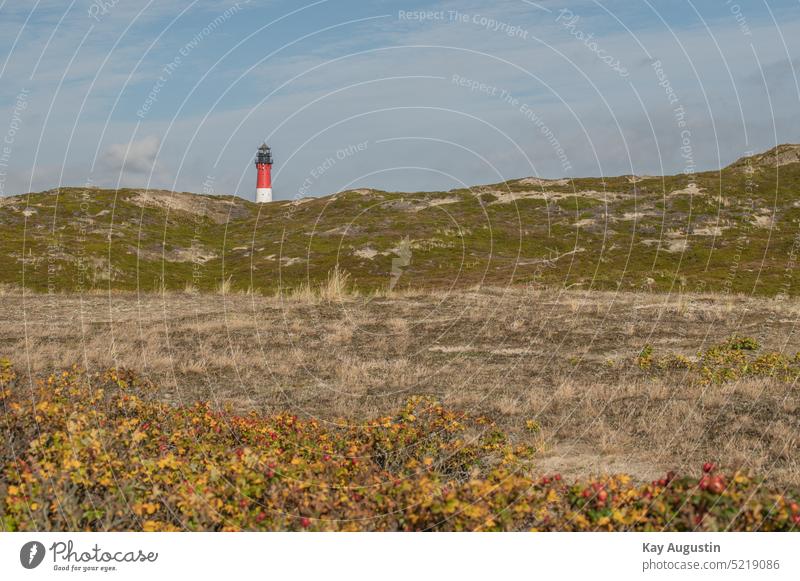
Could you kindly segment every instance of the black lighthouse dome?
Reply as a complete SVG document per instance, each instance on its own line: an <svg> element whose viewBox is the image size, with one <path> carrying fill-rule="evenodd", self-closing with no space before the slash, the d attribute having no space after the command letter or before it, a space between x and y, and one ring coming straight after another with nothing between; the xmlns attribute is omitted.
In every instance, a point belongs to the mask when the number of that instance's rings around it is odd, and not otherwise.
<svg viewBox="0 0 800 581"><path fill-rule="evenodd" d="M267 143L262 143L258 150L255 163L258 165L263 164L272 164L273 160L271 151L270 147L265 144Z"/></svg>

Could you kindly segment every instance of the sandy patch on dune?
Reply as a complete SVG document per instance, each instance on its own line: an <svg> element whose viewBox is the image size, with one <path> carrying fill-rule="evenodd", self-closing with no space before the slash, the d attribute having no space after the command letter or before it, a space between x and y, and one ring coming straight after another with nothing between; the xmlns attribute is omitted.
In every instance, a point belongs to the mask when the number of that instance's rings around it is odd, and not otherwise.
<svg viewBox="0 0 800 581"><path fill-rule="evenodd" d="M646 213L642 212L626 212L622 215L621 219L626 221L629 220L637 220L641 219L647 215Z"/></svg>
<svg viewBox="0 0 800 581"><path fill-rule="evenodd" d="M686 188L678 190L673 191L669 194L670 196L687 195L692 195L690 196L699 195L705 192L695 183L689 183Z"/></svg>
<svg viewBox="0 0 800 581"><path fill-rule="evenodd" d="M649 247L650 246L657 246L667 252L672 253L684 252L689 246L688 241L684 238L679 239L675 238L665 238L663 239L642 239L639 243Z"/></svg>
<svg viewBox="0 0 800 581"><path fill-rule="evenodd" d="M751 221L752 225L758 228L764 228L768 229L772 228L774 223L772 214L761 214L753 217Z"/></svg>
<svg viewBox="0 0 800 581"><path fill-rule="evenodd" d="M602 192L594 190L587 190L575 192L563 192L535 190L516 192L512 192L493 190L485 193L490 193L498 199L490 204L503 204L525 199L538 199L552 201L557 201L562 199L575 197L575 196L595 199L606 202L630 198L629 195L618 192Z"/></svg>
<svg viewBox="0 0 800 581"><path fill-rule="evenodd" d="M719 236L723 234L724 228L719 226L705 226L700 228L696 228L693 232L694 235L703 236Z"/></svg>
<svg viewBox="0 0 800 581"><path fill-rule="evenodd" d="M217 254L200 248L177 248L165 251L143 248L136 248L131 246L128 250L128 254L134 254L138 255L139 260L150 261L181 262L204 263L217 258Z"/></svg>
<svg viewBox="0 0 800 581"><path fill-rule="evenodd" d="M685 239L674 239L667 242L666 251L672 253L676 253L685 251L688 247L688 241Z"/></svg>
<svg viewBox="0 0 800 581"><path fill-rule="evenodd" d="M531 177L527 178L521 179L518 183L526 185L547 186L564 186L569 183L569 179L546 179L540 178Z"/></svg>
<svg viewBox="0 0 800 581"><path fill-rule="evenodd" d="M463 199L456 197L449 197L445 198L435 198L417 203L412 207L413 210L418 212L418 211L433 207L451 204L461 202Z"/></svg>
<svg viewBox="0 0 800 581"><path fill-rule="evenodd" d="M302 198L293 200L290 202L285 203L284 206L297 206L310 202L314 201L316 198L306 197L307 198Z"/></svg>
<svg viewBox="0 0 800 581"><path fill-rule="evenodd" d="M370 247L364 247L357 250L353 253L354 255L364 259L371 260L380 253L378 251Z"/></svg>
<svg viewBox="0 0 800 581"><path fill-rule="evenodd" d="M218 223L224 223L229 220L231 207L236 203L223 198L213 198L188 193L159 190L138 190L135 196L131 198L131 202L140 206L160 208L183 212L199 216L205 216Z"/></svg>

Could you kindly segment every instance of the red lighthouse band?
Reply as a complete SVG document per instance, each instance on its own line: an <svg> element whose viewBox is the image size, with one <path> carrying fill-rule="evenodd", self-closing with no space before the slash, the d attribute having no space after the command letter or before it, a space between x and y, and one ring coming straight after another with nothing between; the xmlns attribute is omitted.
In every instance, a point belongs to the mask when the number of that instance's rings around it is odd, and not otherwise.
<svg viewBox="0 0 800 581"><path fill-rule="evenodd" d="M256 199L257 203L267 203L272 201L271 171L273 160L270 147L263 143L258 150L255 162L257 169L257 176Z"/></svg>

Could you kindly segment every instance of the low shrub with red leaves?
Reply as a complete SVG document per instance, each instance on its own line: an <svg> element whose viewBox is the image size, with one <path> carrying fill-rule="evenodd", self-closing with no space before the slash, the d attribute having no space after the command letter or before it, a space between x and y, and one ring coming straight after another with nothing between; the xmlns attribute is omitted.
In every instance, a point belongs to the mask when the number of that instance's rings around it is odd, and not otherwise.
<svg viewBox="0 0 800 581"><path fill-rule="evenodd" d="M652 483L637 483L624 474L571 483L557 475L536 475L533 448L512 443L489 419L447 410L429 398L414 397L398 413L359 425L326 425L289 414L244 416L217 412L202 402L190 407L177 407L152 400L150 383L125 369L90 376L75 368L45 378L32 390L6 361L0 364L0 405L3 411L0 458L0 526L1 530L119 531L196 530L546 530L550 531L615 530L793 530L800 528L797 493L773 490L745 474L723 474L709 463L699 478L670 474Z"/></svg>

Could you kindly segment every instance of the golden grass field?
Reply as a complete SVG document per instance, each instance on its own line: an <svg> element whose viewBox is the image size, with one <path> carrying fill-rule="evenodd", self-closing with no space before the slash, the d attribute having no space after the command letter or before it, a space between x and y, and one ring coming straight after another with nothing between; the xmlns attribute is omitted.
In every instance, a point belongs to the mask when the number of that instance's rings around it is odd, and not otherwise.
<svg viewBox="0 0 800 581"><path fill-rule="evenodd" d="M180 405L208 399L213 407L268 413L290 411L301 417L358 422L399 408L411 395L432 395L449 408L487 415L519 441L536 446L540 471L574 477L625 472L645 482L670 470L693 473L705 460L756 473L778 486L800 485L800 470L796 453L800 428L800 393L794 381L761 374L719 383L697 382L687 370L667 368L648 372L635 363L638 352L648 343L656 353L691 356L735 334L756 338L762 349L793 357L800 348L800 300L777 301L722 295L678 295L487 288L449 292L412 292L368 297L350 296L330 287L324 296L300 292L288 297L235 294L24 294L8 289L3 295L0 357L10 359L22 374L32 377L76 364L95 372L119 365L143 373L159 386L159 399Z"/></svg>

